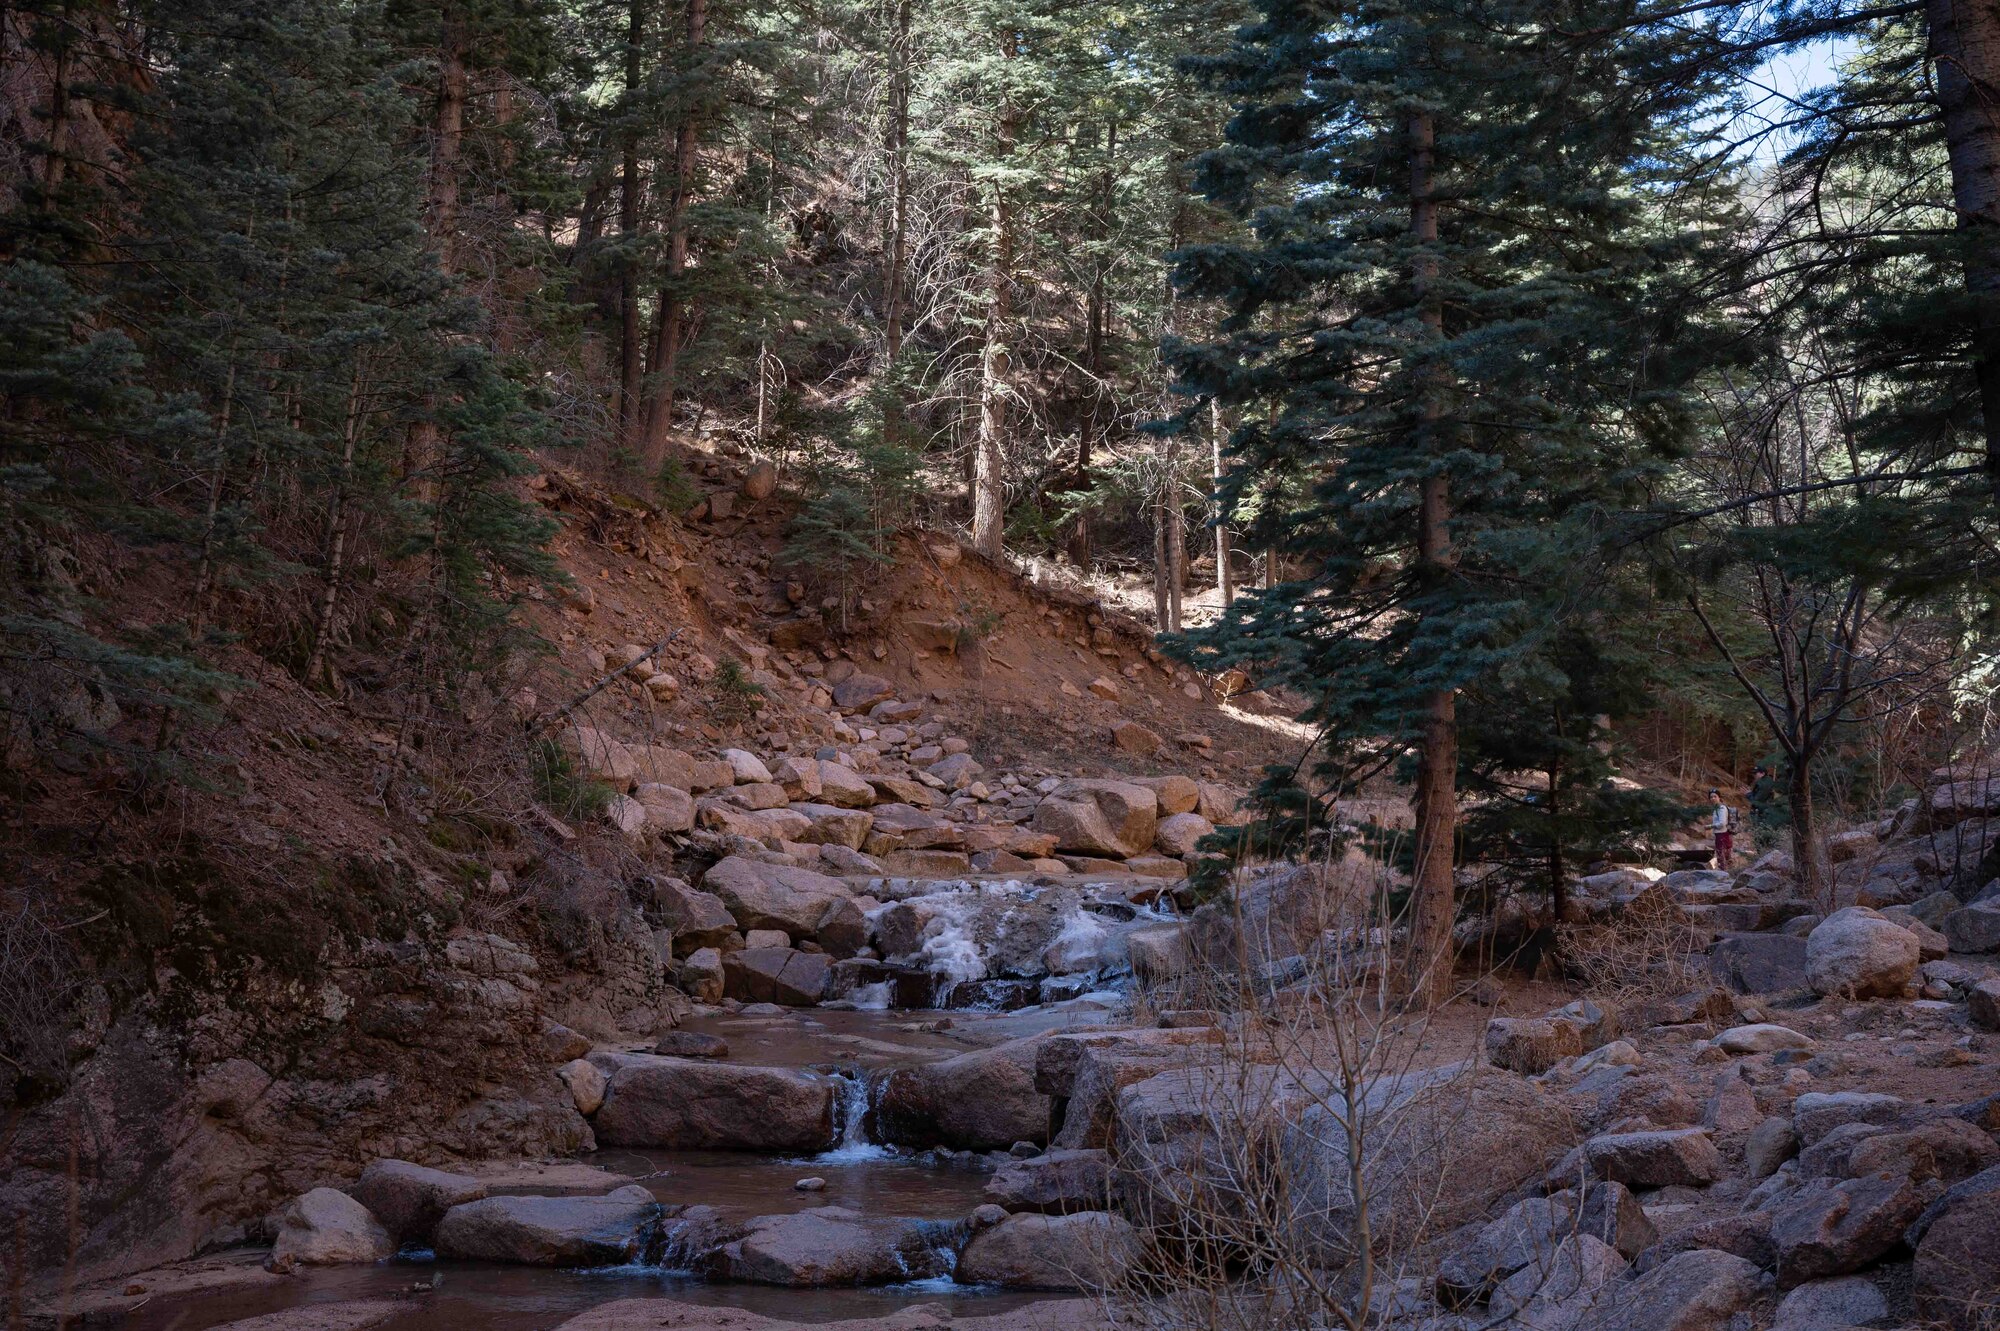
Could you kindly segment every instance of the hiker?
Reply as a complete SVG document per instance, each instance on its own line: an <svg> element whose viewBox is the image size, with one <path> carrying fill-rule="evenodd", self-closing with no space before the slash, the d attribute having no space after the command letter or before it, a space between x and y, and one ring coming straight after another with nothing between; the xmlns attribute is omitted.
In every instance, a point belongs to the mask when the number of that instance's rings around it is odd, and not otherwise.
<svg viewBox="0 0 2000 1331"><path fill-rule="evenodd" d="M1786 813L1780 802L1780 793L1775 773L1769 765L1760 764L1755 767L1749 787L1745 793L1753 823L1760 828L1777 828L1786 821Z"/></svg>
<svg viewBox="0 0 2000 1331"><path fill-rule="evenodd" d="M1714 840L1716 867L1726 870L1732 868L1733 852L1733 835L1736 819L1735 810L1723 801L1720 789L1711 789L1708 796L1714 804L1711 823Z"/></svg>

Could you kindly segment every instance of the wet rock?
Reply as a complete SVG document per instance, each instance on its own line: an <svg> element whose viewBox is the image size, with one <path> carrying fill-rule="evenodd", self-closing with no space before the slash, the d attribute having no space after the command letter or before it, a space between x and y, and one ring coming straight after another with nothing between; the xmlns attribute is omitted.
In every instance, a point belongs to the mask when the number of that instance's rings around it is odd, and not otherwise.
<svg viewBox="0 0 2000 1331"><path fill-rule="evenodd" d="M329 1188L315 1188L292 1201L282 1212L279 1232L270 1259L277 1270L296 1264L319 1265L374 1262L394 1255L396 1241L364 1204L345 1193Z"/></svg>
<svg viewBox="0 0 2000 1331"><path fill-rule="evenodd" d="M565 1064L557 1070L557 1075L568 1088L577 1111L585 1116L595 1113L602 1103L607 1082L604 1072L586 1059L579 1058ZM474 1200L474 1198L462 1198L458 1200Z"/></svg>
<svg viewBox="0 0 2000 1331"><path fill-rule="evenodd" d="M724 996L751 1002L771 1002L794 1007L814 1006L826 998L833 959L824 953L807 953L788 947L748 947L723 957Z"/></svg>
<svg viewBox="0 0 2000 1331"><path fill-rule="evenodd" d="M702 887L720 898L740 927L781 929L795 939L811 937L832 903L852 898L841 881L806 869L766 863L734 855L717 862L703 875Z"/></svg>
<svg viewBox="0 0 2000 1331"><path fill-rule="evenodd" d="M985 1197L1012 1212L1061 1214L1108 1209L1111 1199L1111 1170L1108 1152L1100 1150L1053 1150L1003 1166L984 1188Z"/></svg>
<svg viewBox="0 0 2000 1331"><path fill-rule="evenodd" d="M1590 1139L1582 1147L1584 1159L1597 1177L1634 1187L1705 1186L1722 1176L1725 1166L1706 1129L1687 1129L1604 1134Z"/></svg>
<svg viewBox="0 0 2000 1331"><path fill-rule="evenodd" d="M1061 783L1037 805L1032 824L1035 831L1055 836L1060 850L1122 858L1143 853L1151 847L1157 831L1157 797L1146 787L1106 780L1074 780Z"/></svg>
<svg viewBox="0 0 2000 1331"><path fill-rule="evenodd" d="M1138 1236L1127 1220L1106 1212L1084 1212L1060 1216L1032 1214L1014 1215L972 1236L959 1260L955 1278L967 1284L994 1284L1017 1289L1094 1291L1116 1285L1138 1254Z"/></svg>
<svg viewBox="0 0 2000 1331"><path fill-rule="evenodd" d="M451 1208L438 1225L435 1249L442 1258L540 1266L584 1267L626 1264L641 1259L658 1225L661 1207L646 1188L632 1184L602 1196L521 1196L491 1197Z"/></svg>
<svg viewBox="0 0 2000 1331"><path fill-rule="evenodd" d="M743 1236L719 1248L706 1263L717 1277L732 1281L799 1288L877 1285L936 1277L950 1271L948 1252L940 1250L941 1227L927 1222L894 1218L872 1218L845 1207L829 1206L792 1214L757 1217L747 1222Z"/></svg>
<svg viewBox="0 0 2000 1331"><path fill-rule="evenodd" d="M1752 1263L1723 1251L1698 1249L1679 1254L1649 1272L1606 1290L1578 1331L1725 1331L1735 1316L1756 1301L1762 1287L1759 1271Z"/></svg>
<svg viewBox="0 0 2000 1331"><path fill-rule="evenodd" d="M486 1197L488 1187L478 1179L398 1160L385 1159L371 1162L347 1192L364 1206L398 1243L428 1243L444 1213L454 1206Z"/></svg>
<svg viewBox="0 0 2000 1331"><path fill-rule="evenodd" d="M730 1052L727 1042L719 1036L700 1032L677 1030L665 1032L658 1040L653 1052L661 1056L700 1059L726 1059Z"/></svg>
<svg viewBox="0 0 2000 1331"><path fill-rule="evenodd" d="M1779 1304L1771 1331L1821 1331L1828 1328L1860 1327L1888 1317L1889 1303L1878 1285L1862 1277L1849 1276L1808 1282L1791 1290Z"/></svg>
<svg viewBox="0 0 2000 1331"><path fill-rule="evenodd" d="M1837 911L1815 926L1807 941L1807 982L1820 994L1848 997L1898 997L1905 991L1921 960L1921 947L1914 935L1866 907L1856 906Z"/></svg>
<svg viewBox="0 0 2000 1331"><path fill-rule="evenodd" d="M1986 1331L1993 1308L2000 1307L2000 1182L1985 1190L1965 1193L1952 1200L1932 1219L1918 1243L1911 1274L1918 1315L1935 1320L1952 1331Z"/></svg>
<svg viewBox="0 0 2000 1331"><path fill-rule="evenodd" d="M1878 1176L1847 1180L1837 1184L1805 1187L1788 1196L1772 1212L1771 1235L1777 1254L1777 1276L1780 1287L1789 1288L1813 1279L1850 1273L1872 1263L1900 1245L1905 1229L1923 1212L1923 1200L1908 1178Z"/></svg>
<svg viewBox="0 0 2000 1331"><path fill-rule="evenodd" d="M1051 1099L1035 1088L1036 1055L1045 1037L1037 1036L959 1055L936 1063L895 1069L883 1082L875 1111L878 1138L895 1144L917 1146L943 1145L968 1150L1003 1150L1019 1140L1046 1144L1050 1134Z"/></svg>
<svg viewBox="0 0 2000 1331"><path fill-rule="evenodd" d="M820 1151L832 1140L834 1093L830 1078L799 1070L748 1066L648 1055L599 1056L612 1067L606 1098L593 1123L600 1145L793 1153Z"/></svg>

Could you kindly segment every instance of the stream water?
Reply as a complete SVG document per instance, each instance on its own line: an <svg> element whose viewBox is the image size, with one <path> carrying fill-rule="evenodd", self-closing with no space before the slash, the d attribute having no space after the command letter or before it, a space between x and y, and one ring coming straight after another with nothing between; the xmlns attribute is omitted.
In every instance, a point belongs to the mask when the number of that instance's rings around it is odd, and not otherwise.
<svg viewBox="0 0 2000 1331"><path fill-rule="evenodd" d="M710 1204L734 1219L842 1204L870 1215L958 1221L980 1204L988 1173L946 1153L909 1151L870 1143L861 1131L865 1075L944 1058L1040 1031L1106 1024L1117 1014L1113 1001L1088 999L1001 1013L813 1009L705 1015L683 1026L727 1039L731 1062L844 1071L853 1089L842 1109L842 1139L826 1153L790 1158L707 1152L606 1149L583 1160L645 1184L663 1203ZM369 1298L405 1297L410 1308L384 1325L398 1331L545 1331L597 1304L620 1299L659 1297L738 1308L795 1321L820 1322L885 1315L900 1307L943 1299L976 1303L982 1313L1001 1312L1048 1296L960 1285L944 1279L864 1289L799 1290L739 1284L711 1284L682 1272L650 1266L570 1270L433 1261L404 1256L372 1266L308 1268L279 1282L159 1298L107 1324L129 1331L200 1331L283 1309ZM793 1186L808 1175L825 1180L824 1191L802 1193ZM244 1253L241 1260L253 1266L262 1253Z"/></svg>

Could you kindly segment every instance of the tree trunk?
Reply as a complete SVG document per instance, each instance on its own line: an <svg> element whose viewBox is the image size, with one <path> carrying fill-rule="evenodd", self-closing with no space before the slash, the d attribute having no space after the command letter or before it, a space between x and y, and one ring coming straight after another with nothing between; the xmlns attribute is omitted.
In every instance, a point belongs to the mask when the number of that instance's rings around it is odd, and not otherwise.
<svg viewBox="0 0 2000 1331"><path fill-rule="evenodd" d="M445 270L452 269L460 205L464 126L469 83L467 56L469 36L465 19L456 3L444 5L439 37L439 84L434 109L426 214L429 233Z"/></svg>
<svg viewBox="0 0 2000 1331"><path fill-rule="evenodd" d="M904 335L910 187L909 166L909 132L911 81L910 38L913 0L898 0L892 54L887 141L891 173L891 209L888 271L885 276L883 355L885 373L893 375L902 349ZM884 438L890 442L900 442L905 428L905 410L899 386L893 386L884 401Z"/></svg>
<svg viewBox="0 0 2000 1331"><path fill-rule="evenodd" d="M1167 631L1178 633L1183 626L1182 601L1186 578L1186 543L1183 514L1178 486L1178 449L1176 437L1168 437L1162 483L1162 522L1167 555L1168 605Z"/></svg>
<svg viewBox="0 0 2000 1331"><path fill-rule="evenodd" d="M1828 867L1818 836L1812 790L1810 757L1802 753L1789 758L1789 828L1792 841L1792 851L1800 894L1808 902L1820 908L1830 907L1831 903L1828 893Z"/></svg>
<svg viewBox="0 0 2000 1331"><path fill-rule="evenodd" d="M1964 279L1977 308L1974 358L1984 431L1986 478L1994 506L2000 510L2000 8L1990 0L1926 0L1930 56L1936 70L1937 99L1945 130L1957 224L1970 241Z"/></svg>
<svg viewBox="0 0 2000 1331"><path fill-rule="evenodd" d="M1010 370L1007 341L1011 319L1011 277L1014 260L1014 220L1009 191L1004 180L993 181L990 209L992 239L987 320L982 361L980 417L974 455L972 532L974 549L995 560L1004 552L1004 468L1007 415L1006 391ZM1009 102L1000 109L994 147L995 160L1004 166L1012 156L1019 130L1017 109ZM1018 55L1018 37L1010 31L1000 44L1003 58L1012 59Z"/></svg>
<svg viewBox="0 0 2000 1331"><path fill-rule="evenodd" d="M1217 586L1222 608L1226 610L1234 603L1235 587L1231 565L1232 543L1221 496L1227 473L1225 458L1226 443L1222 409L1219 400L1210 398L1210 428L1212 447L1212 485L1215 496L1215 554L1217 565Z"/></svg>
<svg viewBox="0 0 2000 1331"><path fill-rule="evenodd" d="M676 133L675 167L666 220L668 246L659 298L660 310L650 364L644 464L648 477L657 474L667 457L675 401L677 368L687 332L687 306L676 286L686 269L688 249L687 211L692 190L700 124L691 108L683 114ZM685 58L691 65L697 58L704 39L707 0L687 0Z"/></svg>
<svg viewBox="0 0 2000 1331"><path fill-rule="evenodd" d="M1451 939L1454 916L1454 868L1457 744L1454 691L1445 688L1429 695L1424 702L1415 795L1414 863L1409 983L1412 996L1439 1001L1448 994L1451 977ZM1429 113L1416 113L1409 120L1411 218L1410 237L1420 247L1436 242L1439 215L1433 192L1435 128ZM1451 566L1449 481L1444 475L1431 475L1420 481L1417 548L1420 575L1431 581L1447 577ZM1424 321L1434 339L1442 334L1442 311L1434 295L1436 260L1421 253L1412 263L1413 282ZM1419 442L1431 448L1442 408L1432 382L1420 387Z"/></svg>
<svg viewBox="0 0 2000 1331"><path fill-rule="evenodd" d="M1165 487L1164 483L1157 486L1153 498L1153 583L1157 632L1164 633L1170 631L1171 606Z"/></svg>
<svg viewBox="0 0 2000 1331"><path fill-rule="evenodd" d="M1091 213L1091 232L1096 245L1086 311L1086 368L1090 377L1090 407L1080 428L1075 473L1076 487L1087 490L1094 446L1109 430L1104 418L1106 389L1106 341L1108 317L1108 257L1105 252L1115 200L1118 123L1115 116L1107 119L1105 160L1099 176L1098 196ZM1091 558L1092 535L1087 505L1080 504L1067 545L1072 560L1079 568L1088 569Z"/></svg>
<svg viewBox="0 0 2000 1331"><path fill-rule="evenodd" d="M626 124L622 127L623 153L620 201L620 235L626 251L621 258L619 299L620 315L620 369L618 407L619 442L627 449L637 452L641 443L641 384L643 369L636 250L642 223L642 187L639 164L640 130L636 108L643 71L642 56L645 11L644 0L629 0L624 94Z"/></svg>
<svg viewBox="0 0 2000 1331"><path fill-rule="evenodd" d="M343 431L343 453L333 492L329 502L329 539L324 574L326 586L316 619L312 647L303 678L307 687L314 687L324 667L327 648L333 630L341 581L344 574L348 532L348 497L354 466L362 412L363 365L361 356L357 356L352 378Z"/></svg>

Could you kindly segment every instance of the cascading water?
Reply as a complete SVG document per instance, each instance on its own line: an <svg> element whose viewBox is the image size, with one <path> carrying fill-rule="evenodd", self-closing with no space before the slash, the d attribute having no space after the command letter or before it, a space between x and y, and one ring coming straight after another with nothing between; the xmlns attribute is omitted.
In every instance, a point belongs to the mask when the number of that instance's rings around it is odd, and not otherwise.
<svg viewBox="0 0 2000 1331"><path fill-rule="evenodd" d="M843 1068L833 1072L836 1094L837 1142L831 1149L811 1158L813 1163L828 1164L857 1163L884 1158L890 1154L888 1148L869 1141L866 1134L866 1120L870 1107L868 1086L865 1074L859 1068Z"/></svg>

